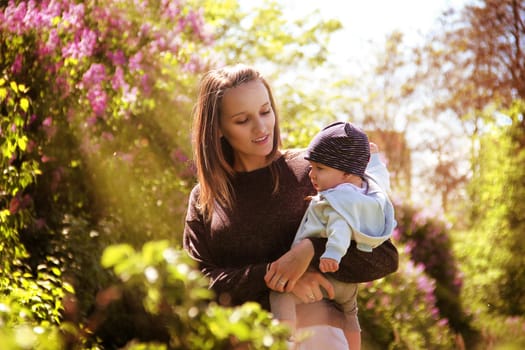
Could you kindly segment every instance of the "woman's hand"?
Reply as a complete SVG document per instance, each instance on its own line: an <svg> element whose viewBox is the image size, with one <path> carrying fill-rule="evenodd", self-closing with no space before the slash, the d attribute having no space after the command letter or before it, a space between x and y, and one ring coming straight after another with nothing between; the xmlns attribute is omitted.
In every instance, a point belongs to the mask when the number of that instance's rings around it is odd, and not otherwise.
<svg viewBox="0 0 525 350"><path fill-rule="evenodd" d="M277 260L270 264L270 266L264 278L267 286L273 290L281 292L285 291L289 292L293 290L297 281L306 271L314 254L314 249L312 243L309 239L304 239L295 245L286 253Z"/></svg>
<svg viewBox="0 0 525 350"><path fill-rule="evenodd" d="M303 275L295 284L293 290L290 291L304 303L311 303L323 299L323 288L326 292L328 298L333 299L334 297L334 291L333 286L321 273L313 271L306 271Z"/></svg>

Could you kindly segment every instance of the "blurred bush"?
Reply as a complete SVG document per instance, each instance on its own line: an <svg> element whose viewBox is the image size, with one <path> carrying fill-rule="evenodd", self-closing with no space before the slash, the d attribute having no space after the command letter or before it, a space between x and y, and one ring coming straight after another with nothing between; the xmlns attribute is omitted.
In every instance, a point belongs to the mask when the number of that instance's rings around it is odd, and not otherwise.
<svg viewBox="0 0 525 350"><path fill-rule="evenodd" d="M287 332L271 321L268 314L252 303L233 309L220 308L210 302L205 283L178 247L189 190L195 181L190 158L190 114L199 75L211 63L207 48L214 43L205 19L214 19L214 13L203 14L198 1L159 1L139 2L130 0L84 2L65 0L57 1L5 1L0 3L0 169L0 344L10 349L70 349L131 348L225 349L247 347L281 349ZM453 343L453 330L461 333L468 322L458 302L461 284L445 226L409 207L399 207L399 245L408 252L402 259L399 273L362 287L360 316L364 326L379 344L393 348L446 348ZM288 119L282 118L286 146L303 147L321 124L334 116L325 100L326 108L319 110L319 99L296 91L292 85L286 86ZM330 21L326 26L314 23L301 40L324 47L325 37L340 26ZM279 44L294 44L294 35L282 35L269 23L275 37L265 52L270 60ZM208 1L204 3L240 22L233 3L217 5ZM284 54L283 62L289 66L297 64L295 55ZM314 49L313 65L321 62L325 51ZM280 18L275 3L262 12ZM244 47L225 35L222 45ZM509 320L512 329L519 329L520 321ZM509 264L509 271L520 272L520 266ZM253 59L247 50L241 50L247 61ZM253 27L261 25L256 16ZM247 31L245 40L254 39ZM220 28L229 30L228 22ZM303 48L294 46L295 53Z"/></svg>
<svg viewBox="0 0 525 350"><path fill-rule="evenodd" d="M435 281L434 291L436 307L441 317L447 320L451 328L455 331L469 337L474 336L469 318L463 308L461 301L461 290L463 283L462 277L457 260L453 253L452 241L449 237L450 228L444 219L437 217L426 211L406 204L396 203L396 217L398 224L395 234L399 242L403 244L405 252L416 265L420 266L427 276Z"/></svg>
<svg viewBox="0 0 525 350"><path fill-rule="evenodd" d="M192 93L197 85L195 72L202 68L204 60L198 59L198 50L212 42L200 14L190 3L115 1L83 2L65 0L61 1L11 1L0 4L0 143L2 172L0 186L0 294L8 298L3 306L22 305L25 311L18 319L13 312L4 323L16 330L15 323L37 325L47 329L70 321L82 324L95 310L96 294L116 279L99 265L102 250L110 244L124 240L137 247L154 238L178 240L176 232L181 232L187 194L194 181L189 156L189 130ZM75 289L74 297L66 297Z"/></svg>
<svg viewBox="0 0 525 350"><path fill-rule="evenodd" d="M407 255L401 253L399 271L380 280L360 285L358 301L359 305L359 319L364 332L363 338L365 343L370 342L378 349L453 349L455 345L455 337L447 319L441 316L436 305L435 289L436 281L425 273L423 265L412 262Z"/></svg>

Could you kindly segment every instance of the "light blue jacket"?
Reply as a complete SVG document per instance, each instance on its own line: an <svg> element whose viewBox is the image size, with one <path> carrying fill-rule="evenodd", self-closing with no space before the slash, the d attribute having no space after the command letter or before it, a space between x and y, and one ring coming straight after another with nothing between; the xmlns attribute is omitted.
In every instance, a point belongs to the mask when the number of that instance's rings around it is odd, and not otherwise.
<svg viewBox="0 0 525 350"><path fill-rule="evenodd" d="M373 153L365 173L365 178L367 186L365 193L361 193L352 184L342 184L334 188L319 192L311 201L295 237L294 243L308 237L328 237L326 249L321 258L331 258L339 262L346 253L352 239L356 241L358 249L369 252L376 247L391 237L393 231L397 224L395 220L393 206L387 195L390 191L389 172L380 160L378 153Z"/></svg>

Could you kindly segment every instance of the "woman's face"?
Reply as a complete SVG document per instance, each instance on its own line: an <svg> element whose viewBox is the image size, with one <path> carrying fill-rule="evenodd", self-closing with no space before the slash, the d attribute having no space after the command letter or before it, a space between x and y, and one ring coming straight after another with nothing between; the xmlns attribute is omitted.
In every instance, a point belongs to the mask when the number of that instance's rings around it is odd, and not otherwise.
<svg viewBox="0 0 525 350"><path fill-rule="evenodd" d="M333 168L327 166L313 161L309 161L311 166L309 174L311 181L316 191L323 191L328 189L333 188L340 184L347 182L347 178L346 173L340 170Z"/></svg>
<svg viewBox="0 0 525 350"><path fill-rule="evenodd" d="M251 171L266 166L268 162L266 156L271 153L273 146L275 119L275 115L272 108L268 92L266 88L262 82L257 80L245 83L226 91L222 99L220 122L220 131L222 136L227 140L232 147L234 152L234 168L238 171Z"/></svg>

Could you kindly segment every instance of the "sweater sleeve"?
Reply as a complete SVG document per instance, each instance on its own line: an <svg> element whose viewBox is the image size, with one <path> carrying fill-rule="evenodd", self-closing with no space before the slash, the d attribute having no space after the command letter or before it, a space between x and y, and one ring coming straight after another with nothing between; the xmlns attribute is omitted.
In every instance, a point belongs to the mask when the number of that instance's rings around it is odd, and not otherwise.
<svg viewBox="0 0 525 350"><path fill-rule="evenodd" d="M351 244L346 254L341 261L339 270L331 274L334 278L343 282L352 283L359 283L377 280L397 271L399 258L397 248L392 244L391 240L387 240L379 246L374 248L372 252L365 252L357 249L355 241L351 241ZM326 242L326 238L308 238L312 241L315 251L311 266L319 266L319 257L324 253Z"/></svg>
<svg viewBox="0 0 525 350"><path fill-rule="evenodd" d="M268 289L264 281L264 276L266 272L266 263L248 265L236 268L221 266L214 257L209 247L209 231L200 212L197 207L198 185L190 195L184 230L183 237L183 247L194 260L198 263L200 271L209 279L210 287L216 294L217 301L223 305L237 305L245 301L251 300L260 302L263 306L267 304Z"/></svg>

